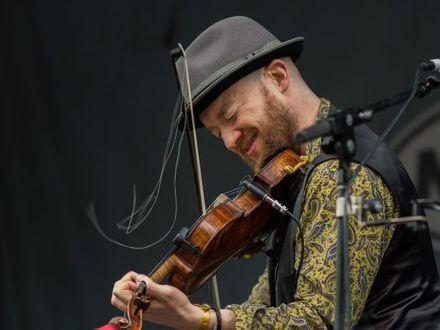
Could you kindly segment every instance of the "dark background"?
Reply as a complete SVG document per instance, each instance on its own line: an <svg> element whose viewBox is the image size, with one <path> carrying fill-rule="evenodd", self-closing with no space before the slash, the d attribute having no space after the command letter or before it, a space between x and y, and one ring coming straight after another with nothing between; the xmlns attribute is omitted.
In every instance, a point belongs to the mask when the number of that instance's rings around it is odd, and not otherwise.
<svg viewBox="0 0 440 330"><path fill-rule="evenodd" d="M82 210L93 199L102 228L111 236L131 245L144 245L161 237L171 223L173 211L171 171L167 171L158 204L149 221L133 234L126 236L115 228L116 221L131 213L132 185L136 184L139 200L152 190L158 177L176 92L176 88L168 53L179 41L185 46L205 28L219 19L235 15L250 16L264 25L282 40L301 35L307 39L298 65L306 80L318 95L327 97L340 106L366 104L411 86L416 66L422 61L440 56L438 17L440 13L440 1L265 1L114 1L54 1L3 1L0 6L0 167L0 320L2 329L89 329L102 324L118 313L109 303L113 283L129 270L147 273L167 251L172 237L181 226L191 224L198 215L186 143L182 149L181 166L178 173L179 213L177 224L171 235L160 244L148 250L136 251L120 248L103 239L89 221ZM200 131L201 153L207 200L211 201L219 192L234 188L248 170L217 141ZM243 301L265 264L261 256L249 261L227 264L219 275L222 304ZM414 102L400 123L408 122L426 107L440 101L439 91L425 100ZM380 133L395 113L395 109L379 116L371 126ZM194 302L209 302L206 287L194 298Z"/></svg>

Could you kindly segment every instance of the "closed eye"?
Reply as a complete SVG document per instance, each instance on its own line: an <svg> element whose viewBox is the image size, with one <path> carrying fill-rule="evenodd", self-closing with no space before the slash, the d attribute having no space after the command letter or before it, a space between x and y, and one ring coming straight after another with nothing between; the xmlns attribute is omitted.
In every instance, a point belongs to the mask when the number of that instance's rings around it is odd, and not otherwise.
<svg viewBox="0 0 440 330"><path fill-rule="evenodd" d="M225 116L225 120L228 121L235 119L236 116L238 112L239 111L235 110L233 111L229 111Z"/></svg>

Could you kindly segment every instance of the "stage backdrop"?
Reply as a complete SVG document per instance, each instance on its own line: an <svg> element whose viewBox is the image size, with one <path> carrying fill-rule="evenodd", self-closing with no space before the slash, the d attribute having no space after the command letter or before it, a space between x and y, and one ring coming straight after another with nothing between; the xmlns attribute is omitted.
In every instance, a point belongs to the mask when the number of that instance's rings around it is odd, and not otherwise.
<svg viewBox="0 0 440 330"><path fill-rule="evenodd" d="M0 312L2 329L89 329L104 323L119 312L109 304L113 283L129 270L147 273L169 249L172 238L181 226L190 226L198 215L187 146L184 140L177 178L178 212L176 226L162 242L148 250L130 250L114 245L103 238L85 216L84 209L93 199L100 225L108 235L127 244L139 246L153 242L165 234L173 220L173 157L163 177L162 191L148 221L130 236L116 229L116 223L131 213L134 184L139 202L154 189L158 178L176 92L169 52L180 41L185 47L203 29L218 20L233 15L247 15L261 22L282 40L301 35L307 39L298 65L306 80L319 95L328 98L341 107L367 104L411 86L416 66L423 61L440 55L438 36L438 19L440 4L439 0L370 2L282 1L103 1L5 0L0 3L0 148L1 152L0 173ZM393 134L393 144L406 160L415 163L417 184L426 197L439 197L439 131L424 121L412 131L407 124L419 120L426 111L438 111L440 91L425 100L414 102ZM218 193L235 188L241 177L249 172L236 157L226 151L220 143L202 130L199 137L207 200L212 201ZM220 272L218 278L223 304L243 301L264 267L264 258L258 255L254 259L228 263ZM378 133L384 129L396 113L395 108L380 115L371 125ZM209 302L208 290L204 287L193 299L198 303Z"/></svg>

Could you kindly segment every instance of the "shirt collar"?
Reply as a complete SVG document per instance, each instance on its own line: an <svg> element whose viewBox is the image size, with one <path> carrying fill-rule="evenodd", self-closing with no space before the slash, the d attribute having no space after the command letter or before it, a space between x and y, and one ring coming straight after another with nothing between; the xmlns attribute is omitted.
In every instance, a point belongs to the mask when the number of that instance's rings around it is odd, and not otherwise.
<svg viewBox="0 0 440 330"><path fill-rule="evenodd" d="M321 149L321 138L316 138L308 143L306 147L306 154L309 158L311 160L315 159L320 153ZM322 98L321 98L318 112L316 120L316 122L318 122L328 117L330 111L331 103L328 99Z"/></svg>

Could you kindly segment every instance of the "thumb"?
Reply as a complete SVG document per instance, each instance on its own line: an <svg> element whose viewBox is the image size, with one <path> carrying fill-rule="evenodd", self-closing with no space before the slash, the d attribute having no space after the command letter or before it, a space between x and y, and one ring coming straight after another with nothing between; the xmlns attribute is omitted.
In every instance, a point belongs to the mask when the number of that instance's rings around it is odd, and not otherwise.
<svg viewBox="0 0 440 330"><path fill-rule="evenodd" d="M161 285L156 283L148 277L140 274L136 277L136 281L138 284L142 281L146 282L147 291L147 295L148 295L160 301L164 301L168 300L168 297L170 294L169 286L165 285Z"/></svg>
<svg viewBox="0 0 440 330"><path fill-rule="evenodd" d="M142 274L140 274L136 276L135 280L137 285L139 286L139 285L142 281L146 283L147 291L148 295L154 296L154 292L156 292L161 289L156 287L161 286L157 284L147 276Z"/></svg>

